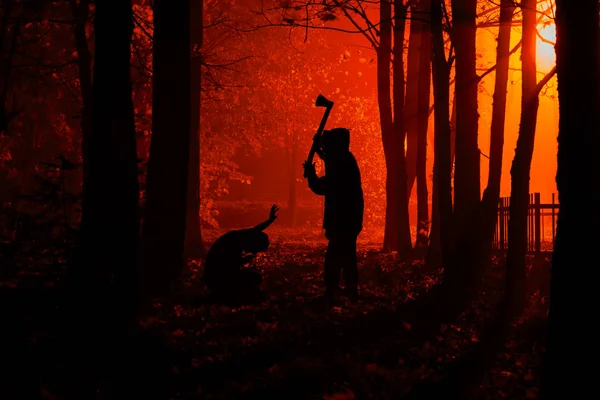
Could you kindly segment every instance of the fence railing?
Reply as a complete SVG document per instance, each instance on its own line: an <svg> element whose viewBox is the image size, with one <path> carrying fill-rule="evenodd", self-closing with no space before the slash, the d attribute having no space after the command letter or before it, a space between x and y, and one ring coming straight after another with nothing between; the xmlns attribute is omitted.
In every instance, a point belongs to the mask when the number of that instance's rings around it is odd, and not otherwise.
<svg viewBox="0 0 600 400"><path fill-rule="evenodd" d="M552 203L548 204L542 204L540 193L533 193L529 195L528 219L527 226L527 249L528 253L537 254L553 251L559 205L556 201L555 194L552 194ZM508 248L508 227L510 203L510 197L502 197L499 202L498 213L498 217L493 244L493 250L504 251Z"/></svg>

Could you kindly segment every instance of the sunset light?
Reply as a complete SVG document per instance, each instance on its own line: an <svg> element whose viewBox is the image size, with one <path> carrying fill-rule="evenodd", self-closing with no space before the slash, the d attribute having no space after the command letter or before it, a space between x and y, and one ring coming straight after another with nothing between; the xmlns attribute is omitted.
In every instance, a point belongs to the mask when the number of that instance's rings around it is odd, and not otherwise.
<svg viewBox="0 0 600 400"><path fill-rule="evenodd" d="M595 318L600 307L597 273L600 217L600 0L53 0L0 0L0 295L2 399L239 399L284 398L336 400L390 399L527 400L583 399L597 391L599 350Z"/></svg>
<svg viewBox="0 0 600 400"><path fill-rule="evenodd" d="M556 39L556 32L554 23L550 23L544 25L540 24L538 28L537 51L538 65L542 68L542 72L546 72L553 67L556 61L556 56L554 46Z"/></svg>

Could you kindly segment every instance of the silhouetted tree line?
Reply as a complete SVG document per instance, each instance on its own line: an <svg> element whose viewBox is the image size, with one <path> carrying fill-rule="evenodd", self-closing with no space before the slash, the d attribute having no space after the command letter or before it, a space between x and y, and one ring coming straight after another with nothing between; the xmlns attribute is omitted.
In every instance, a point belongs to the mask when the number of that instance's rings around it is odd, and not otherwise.
<svg viewBox="0 0 600 400"><path fill-rule="evenodd" d="M598 141L600 96L598 1L556 1L557 67L539 81L536 66L536 26L540 18L535 0L501 0L495 11L499 28L489 154L490 164L487 186L481 197L478 99L478 84L487 73L477 75L476 35L478 27L478 2L474 0L380 0L377 16L365 12L363 1L335 0L320 3L297 1L280 5L281 20L267 24L307 29L333 25L338 18L347 18L366 39L377 54L377 87L381 134L386 163L386 222L383 249L397 251L403 260L425 257L429 268L445 268L440 291L443 301L461 307L473 297L491 254L500 189L509 62L511 54L510 43L515 11L520 8L523 37L521 42L522 82L521 117L518 140L511 170L511 198L505 308L507 323L520 314L526 305L525 288L528 193L540 91L557 73L560 113L557 185L561 204L553 262L549 321L548 398L579 397L593 388L594 368L572 368L580 364L583 354L592 359L596 356L592 308L597 304L588 253L600 242L599 218L595 206L600 204ZM154 1L152 93L152 134L145 185L145 207L141 212L131 70L131 47L134 22L131 0L101 0L94 2L94 38L92 44L85 33L92 7L87 0L65 2L70 6L81 97L82 216L70 285L81 306L97 311L88 323L93 330L106 323L125 330L136 315L151 305L152 299L167 294L171 285L180 277L188 255L203 255L199 218L200 112L203 1L180 2L161 0ZM16 43L22 25L45 10L36 2L8 1L2 3L0 72L0 132L4 133L19 110L8 96L7 83L13 72ZM427 131L430 112L433 108L434 133L433 208L429 217L426 166ZM65 228L69 231L64 185L60 180L47 185ZM415 182L418 201L417 237L413 246L407 205ZM407 66L402 55L409 20ZM450 115L452 89L454 116ZM429 104L432 87L434 104Z"/></svg>

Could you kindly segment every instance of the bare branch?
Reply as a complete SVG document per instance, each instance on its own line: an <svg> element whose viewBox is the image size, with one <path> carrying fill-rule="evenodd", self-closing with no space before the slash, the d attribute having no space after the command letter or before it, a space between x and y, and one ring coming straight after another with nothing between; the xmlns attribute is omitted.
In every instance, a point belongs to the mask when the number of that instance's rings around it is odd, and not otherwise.
<svg viewBox="0 0 600 400"><path fill-rule="evenodd" d="M370 42L374 49L378 49L378 42L370 31L370 27L365 30L361 28L344 7L341 7L344 14L348 19L367 39ZM368 26L375 26L365 17ZM334 0L334 3L340 7L339 1ZM356 10L356 12L360 15Z"/></svg>
<svg viewBox="0 0 600 400"><path fill-rule="evenodd" d="M153 34L146 29L142 24L141 22L145 20L142 18L134 12L133 15L133 20L135 25L137 25L144 34L149 40L153 40Z"/></svg>
<svg viewBox="0 0 600 400"><path fill-rule="evenodd" d="M556 73L556 64L552 69L552 70L547 73L537 85L535 89L535 93L538 95L544 87L553 77Z"/></svg>
<svg viewBox="0 0 600 400"><path fill-rule="evenodd" d="M497 65L495 63L495 65L491 67L480 75L478 77L478 82L480 82L484 77L488 75L492 72L496 70ZM509 51L509 56L514 54L518 49L522 47L522 40L521 40Z"/></svg>
<svg viewBox="0 0 600 400"><path fill-rule="evenodd" d="M550 44L554 46L556 43L549 40L543 37L539 31L540 30L536 30L536 34L539 39L544 43Z"/></svg>

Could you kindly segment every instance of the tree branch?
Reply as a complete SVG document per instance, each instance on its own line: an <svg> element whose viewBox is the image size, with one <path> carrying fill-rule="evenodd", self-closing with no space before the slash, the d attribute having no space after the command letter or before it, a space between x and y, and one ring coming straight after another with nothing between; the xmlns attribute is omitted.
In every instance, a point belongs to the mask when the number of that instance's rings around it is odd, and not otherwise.
<svg viewBox="0 0 600 400"><path fill-rule="evenodd" d="M342 5L341 7L338 0L334 0L334 3L339 6L340 6L344 14L348 19L357 29L363 33L363 34L371 44L375 50L378 48L378 41L374 38L370 27L365 30L361 28L358 24L354 19ZM367 26L371 26L376 29L374 25L370 23L370 19L363 17L367 22ZM356 9L355 12L360 15L360 14Z"/></svg>
<svg viewBox="0 0 600 400"><path fill-rule="evenodd" d="M537 85L535 89L535 91L536 95L540 95L539 94L544 87L553 77L556 73L556 64L552 69L552 70L547 73Z"/></svg>
<svg viewBox="0 0 600 400"><path fill-rule="evenodd" d="M480 75L478 77L478 82L482 81L484 77L488 75L492 72L496 70L497 65L495 63L495 65L491 67ZM513 48L509 53L509 56L514 54L521 46L522 48L522 38Z"/></svg>

